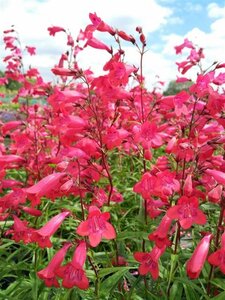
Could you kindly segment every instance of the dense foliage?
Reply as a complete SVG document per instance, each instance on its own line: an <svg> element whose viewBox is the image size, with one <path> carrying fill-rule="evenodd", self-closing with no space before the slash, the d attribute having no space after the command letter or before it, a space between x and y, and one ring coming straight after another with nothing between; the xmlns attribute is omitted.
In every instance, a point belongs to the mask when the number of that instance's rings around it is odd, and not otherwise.
<svg viewBox="0 0 225 300"><path fill-rule="evenodd" d="M196 81L175 95L164 96L158 88L147 90L144 74L144 56L147 45L143 29L137 26L135 35L128 34L105 23L95 14L90 13L90 24L80 32L76 40L62 27L54 26L48 28L50 35L65 34L67 47L52 71L58 77L58 83L45 82L35 67L24 71L21 45L14 28L4 31L5 47L9 52L4 59L6 68L0 84L5 85L11 80L18 82L20 87L12 102L18 104L19 119L1 121L0 170L1 185L0 212L1 236L0 253L0 296L4 299L177 299L223 299L225 295L225 247L224 214L225 207L224 188L225 183L224 120L225 96L223 86L225 82L224 63L215 63L204 71L202 67L203 51L188 40L175 48L177 54L189 51L186 60L177 63L180 76L176 82L190 82L183 76L190 68L196 68ZM78 62L79 53L88 47L96 48L92 51L107 51L109 57L102 70L102 75L95 75L91 69L82 69ZM140 56L140 66L128 65L123 47L127 42L136 47ZM111 47L95 37L96 31L106 35L112 40ZM27 52L35 56L35 47L25 46ZM44 98L46 103L42 104L37 101Z"/></svg>

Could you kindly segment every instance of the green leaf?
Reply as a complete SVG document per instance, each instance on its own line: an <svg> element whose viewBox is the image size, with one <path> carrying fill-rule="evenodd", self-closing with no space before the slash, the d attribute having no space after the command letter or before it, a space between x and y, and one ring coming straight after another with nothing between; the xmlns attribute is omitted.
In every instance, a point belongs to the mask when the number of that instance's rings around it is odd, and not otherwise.
<svg viewBox="0 0 225 300"><path fill-rule="evenodd" d="M184 284L184 286L183 284L185 292L186 298L188 300L199 300L199 297L195 290L189 285Z"/></svg>
<svg viewBox="0 0 225 300"><path fill-rule="evenodd" d="M225 298L225 291L216 296L212 298L209 299L213 300L224 300Z"/></svg>
<svg viewBox="0 0 225 300"><path fill-rule="evenodd" d="M184 287L186 293L186 297L188 295L194 296L193 295L197 293L194 293L197 292L198 292L198 294L203 296L204 298L202 299L209 299L209 298L206 294L205 290L204 290L201 288L191 280L184 278L175 278L174 281L176 280L178 282L182 283ZM199 300L199 297L197 297L197 300ZM196 298L193 298L189 300L192 300ZM190 291L194 291L196 292L192 292ZM192 295L191 295L192 293L194 294ZM187 299L189 299L188 297Z"/></svg>
<svg viewBox="0 0 225 300"><path fill-rule="evenodd" d="M126 271L128 270L133 268L129 267L112 267L110 268L103 268L99 270L99 277L102 278L112 273L113 273L124 270L125 271Z"/></svg>
<svg viewBox="0 0 225 300"><path fill-rule="evenodd" d="M183 285L180 283L176 281L175 281L171 287L170 290L170 298L168 299L173 300L178 300L182 299L181 296L182 298L183 289Z"/></svg>
<svg viewBox="0 0 225 300"><path fill-rule="evenodd" d="M211 283L216 286L222 289L223 290L225 290L225 279L218 278L216 279L211 280Z"/></svg>
<svg viewBox="0 0 225 300"><path fill-rule="evenodd" d="M102 296L108 295L109 297L111 294L114 290L116 286L126 273L128 272L129 268L125 267L122 267L121 269L116 272L112 275L110 276L101 283L101 292Z"/></svg>
<svg viewBox="0 0 225 300"><path fill-rule="evenodd" d="M132 231L123 231L125 232L120 232L117 236L117 240L132 239L139 239L137 240L143 239L148 240L148 233L147 233L144 231L136 231L138 232Z"/></svg>

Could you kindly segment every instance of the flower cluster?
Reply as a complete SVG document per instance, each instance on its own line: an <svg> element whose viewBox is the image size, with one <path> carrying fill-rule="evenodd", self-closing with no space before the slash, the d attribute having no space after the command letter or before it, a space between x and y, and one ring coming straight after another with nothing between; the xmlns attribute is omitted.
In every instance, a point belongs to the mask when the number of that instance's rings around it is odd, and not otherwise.
<svg viewBox="0 0 225 300"><path fill-rule="evenodd" d="M200 72L188 89L175 95L164 96L161 90L154 88L151 92L146 88L142 63L137 67L126 62L122 43L129 43L138 50L142 62L147 44L142 28L136 27L137 37L110 26L94 13L89 13L90 24L74 39L66 29L56 26L48 27L49 35L65 34L67 49L51 71L57 76L58 84L44 82L37 69L31 67L25 72L23 64L23 52L14 28L4 31L5 48L11 53L4 58L6 65L5 77L0 78L0 85L5 85L10 79L20 83L20 87L12 102L20 104L20 119L0 123L1 136L0 145L0 221L5 223L2 236L26 244L36 243L37 248L53 248L57 239L63 243L45 268L37 273L47 286L59 287L59 278L65 288L77 287L86 291L92 284L85 271L90 265L95 275L95 289L98 294L100 262L97 266L93 261L99 248L108 250L112 259L110 267L120 266L132 276L133 266L146 279L149 273L154 281L163 276L159 269L165 270L168 257L164 259L164 254L177 255L186 252L189 259L185 260L187 276L192 280L199 277L207 260L211 266L208 288L209 294L214 268L218 267L225 275L225 244L224 221L225 199L224 191L225 179L224 115L225 103L224 82L224 64L215 63L204 71L202 67L203 51L186 38L181 45L175 47L176 53L181 54L184 48L190 52L184 61L177 63L179 72L184 75L189 69L199 67ZM123 230L116 222L119 218L125 221L127 204L133 206L138 198L141 203L139 214L142 214L142 233L148 233L148 238L141 236L135 246L121 238ZM95 75L91 69L83 69L79 64L79 54L88 47L107 52L108 59L102 68L103 75ZM140 161L135 166L138 176L132 186L121 186L113 175L118 171L113 163L113 154L122 161L128 158ZM182 239L190 235L196 246L190 254L191 247L182 247ZM96 33L104 33L112 39L114 47L96 38ZM76 244L72 259L62 266L67 253ZM25 51L31 55L37 54L34 47L26 46ZM166 276L179 271L173 263ZM48 205L58 208L57 214L47 210ZM191 80L179 76L177 83ZM130 173L125 175L129 178L133 171L130 159ZM14 171L24 176L11 176ZM122 278L128 291L127 278ZM44 99L44 104L39 103L40 98ZM216 212L213 217L211 207Z"/></svg>

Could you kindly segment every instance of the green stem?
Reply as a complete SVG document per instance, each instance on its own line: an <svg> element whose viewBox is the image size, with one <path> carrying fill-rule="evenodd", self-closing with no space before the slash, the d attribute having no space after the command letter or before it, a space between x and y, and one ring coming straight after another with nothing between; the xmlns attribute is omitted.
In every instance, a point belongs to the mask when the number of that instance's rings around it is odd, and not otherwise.
<svg viewBox="0 0 225 300"><path fill-rule="evenodd" d="M90 264L91 265L96 277L95 284L95 292L96 298L95 298L96 300L100 299L99 296L99 279L98 272L95 266L90 257L91 256L88 256L88 260Z"/></svg>

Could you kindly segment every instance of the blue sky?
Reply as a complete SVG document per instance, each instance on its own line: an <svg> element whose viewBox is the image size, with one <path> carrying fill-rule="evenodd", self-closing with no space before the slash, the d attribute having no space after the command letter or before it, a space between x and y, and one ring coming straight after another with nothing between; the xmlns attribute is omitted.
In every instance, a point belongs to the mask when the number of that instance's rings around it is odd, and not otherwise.
<svg viewBox="0 0 225 300"><path fill-rule="evenodd" d="M216 60L225 62L225 1L203 0L197 1L189 0L112 0L0 0L0 27L1 31L14 24L19 32L22 45L37 46L37 57L24 57L25 66L31 65L39 68L45 79L50 80L54 78L50 70L58 61L60 54L66 50L66 43L65 38L61 33L54 38L48 36L47 27L54 25L62 26L70 30L75 38L80 28L84 28L89 22L88 13L95 12L108 24L134 35L136 26L141 25L147 36L149 50L144 59L144 70L147 80L153 83L157 75L163 80L167 82L172 79L176 78L177 72L175 60L180 60L180 57L175 58L174 46L181 43L186 36L200 46L204 47L206 56L205 62L206 66ZM90 67L97 72L101 72L101 67L109 57L103 52L97 55L89 49L80 58L80 63L83 68ZM124 47L127 52L127 60L132 64L138 64L139 60L136 49L131 49L127 43ZM0 43L0 55L1 61L6 53L3 47L2 36ZM112 42L103 35L99 35L107 44ZM4 68L0 61L0 69Z"/></svg>

